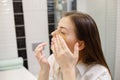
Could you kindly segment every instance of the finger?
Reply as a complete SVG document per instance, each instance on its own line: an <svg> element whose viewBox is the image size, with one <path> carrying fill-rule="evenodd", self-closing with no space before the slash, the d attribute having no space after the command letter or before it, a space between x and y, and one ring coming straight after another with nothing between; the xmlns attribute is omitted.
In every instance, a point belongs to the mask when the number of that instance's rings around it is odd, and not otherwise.
<svg viewBox="0 0 120 80"><path fill-rule="evenodd" d="M43 49L43 47L41 47L35 51L35 56L37 56L41 54Z"/></svg>
<svg viewBox="0 0 120 80"><path fill-rule="evenodd" d="M44 57L46 59L45 55L43 54L39 57L39 61L41 61Z"/></svg>
<svg viewBox="0 0 120 80"><path fill-rule="evenodd" d="M35 55L38 61L40 60L42 55L43 55L43 53L39 53Z"/></svg>
<svg viewBox="0 0 120 80"><path fill-rule="evenodd" d="M35 51L39 48L48 44L45 43L42 43L38 45L35 49Z"/></svg>
<svg viewBox="0 0 120 80"><path fill-rule="evenodd" d="M55 37L54 40L54 46L53 46L55 53L58 53L60 51L59 44L57 40L57 37Z"/></svg>
<svg viewBox="0 0 120 80"><path fill-rule="evenodd" d="M55 38L53 38L51 44L51 49L54 55L56 56L56 52L55 47L56 43L55 45Z"/></svg>
<svg viewBox="0 0 120 80"><path fill-rule="evenodd" d="M60 49L64 49L63 44L61 40L62 36L61 39L59 34L57 37L57 41Z"/></svg>
<svg viewBox="0 0 120 80"><path fill-rule="evenodd" d="M35 51L35 56L38 57L42 55L42 52L44 47L43 46L39 48Z"/></svg>
<svg viewBox="0 0 120 80"><path fill-rule="evenodd" d="M43 50L45 45L47 44L45 43L38 45L36 49L35 50L35 55L37 58L38 59L41 57L42 53Z"/></svg>
<svg viewBox="0 0 120 80"><path fill-rule="evenodd" d="M45 45L46 47L46 43L42 43L38 45L35 50L35 54L43 51L44 47Z"/></svg>
<svg viewBox="0 0 120 80"><path fill-rule="evenodd" d="M54 54L55 51L54 47L54 43L52 41L51 43L51 49L53 52Z"/></svg>
<svg viewBox="0 0 120 80"><path fill-rule="evenodd" d="M56 46L52 45L51 44L51 49L55 57L57 56L57 52L56 54L55 49L54 47Z"/></svg>
<svg viewBox="0 0 120 80"><path fill-rule="evenodd" d="M53 54L55 58L56 60L59 55L56 51L55 48L55 44L53 44L52 46L51 44L51 48L53 52Z"/></svg>
<svg viewBox="0 0 120 80"><path fill-rule="evenodd" d="M61 45L62 43L61 47L65 50L69 50L70 51L65 41L62 37L62 36L59 35L59 38Z"/></svg>
<svg viewBox="0 0 120 80"><path fill-rule="evenodd" d="M77 56L78 56L79 52L79 46L78 42L77 42L74 47L74 55Z"/></svg>
<svg viewBox="0 0 120 80"><path fill-rule="evenodd" d="M60 40L57 34L56 39L56 43L58 50L61 50L62 48L62 43L61 45Z"/></svg>
<svg viewBox="0 0 120 80"><path fill-rule="evenodd" d="M46 59L44 55L41 55L43 56L39 56L41 57L37 60L41 63L43 63L44 60L45 62L45 58Z"/></svg>

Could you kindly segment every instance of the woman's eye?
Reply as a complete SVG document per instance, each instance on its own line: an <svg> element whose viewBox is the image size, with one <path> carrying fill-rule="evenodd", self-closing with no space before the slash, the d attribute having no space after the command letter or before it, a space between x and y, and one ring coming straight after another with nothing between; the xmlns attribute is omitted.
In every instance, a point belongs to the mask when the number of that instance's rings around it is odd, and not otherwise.
<svg viewBox="0 0 120 80"><path fill-rule="evenodd" d="M62 34L66 34L64 32L60 32Z"/></svg>

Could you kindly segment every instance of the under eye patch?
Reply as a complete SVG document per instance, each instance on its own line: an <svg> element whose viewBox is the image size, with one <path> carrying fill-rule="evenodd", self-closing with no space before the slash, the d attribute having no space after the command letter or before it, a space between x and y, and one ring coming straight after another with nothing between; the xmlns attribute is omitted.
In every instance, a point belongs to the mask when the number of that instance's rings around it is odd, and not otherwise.
<svg viewBox="0 0 120 80"><path fill-rule="evenodd" d="M66 40L66 36L64 34L60 33L58 34L62 36L64 40Z"/></svg>

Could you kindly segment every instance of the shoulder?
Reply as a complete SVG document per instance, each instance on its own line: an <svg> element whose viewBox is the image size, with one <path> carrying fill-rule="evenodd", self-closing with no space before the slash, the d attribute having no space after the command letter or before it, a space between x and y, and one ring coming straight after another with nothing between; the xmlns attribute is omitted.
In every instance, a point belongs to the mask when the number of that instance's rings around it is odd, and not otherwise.
<svg viewBox="0 0 120 80"><path fill-rule="evenodd" d="M96 80L100 80L98 79L103 80L111 80L111 78L109 72L107 68L99 64L93 64L95 65L90 65L86 71L84 75L84 78L89 78L89 80L94 80L92 79Z"/></svg>
<svg viewBox="0 0 120 80"><path fill-rule="evenodd" d="M103 72L108 72L108 69L105 67L99 64L93 64L95 65L90 65L88 69L88 72L94 73L98 73L99 74Z"/></svg>

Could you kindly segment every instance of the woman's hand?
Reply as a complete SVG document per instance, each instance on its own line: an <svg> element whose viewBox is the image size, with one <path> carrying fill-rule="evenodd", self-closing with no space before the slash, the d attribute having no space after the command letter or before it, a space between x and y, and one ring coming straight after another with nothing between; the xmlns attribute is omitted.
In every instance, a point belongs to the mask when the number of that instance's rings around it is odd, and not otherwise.
<svg viewBox="0 0 120 80"><path fill-rule="evenodd" d="M47 43L42 43L38 45L35 50L35 55L41 67L41 71L46 72L48 72L50 70L50 66L48 62L43 53L43 50L46 44Z"/></svg>
<svg viewBox="0 0 120 80"><path fill-rule="evenodd" d="M63 70L70 68L68 69L73 69L76 64L78 60L78 56L79 52L78 43L75 44L74 49L74 53L71 52L63 38L59 35L56 35L53 39L52 46L52 50L54 54L55 58L57 62L61 68L61 69L65 69Z"/></svg>

